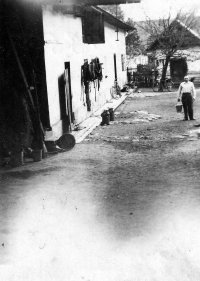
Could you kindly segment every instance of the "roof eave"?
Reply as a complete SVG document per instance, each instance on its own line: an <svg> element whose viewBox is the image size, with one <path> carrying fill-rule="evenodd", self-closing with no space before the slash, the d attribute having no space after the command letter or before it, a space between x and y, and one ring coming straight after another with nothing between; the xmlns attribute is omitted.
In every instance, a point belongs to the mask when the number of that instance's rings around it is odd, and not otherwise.
<svg viewBox="0 0 200 281"><path fill-rule="evenodd" d="M99 7L93 7L94 9L99 11L103 13L104 15L104 20L108 23L121 29L128 31L132 30L136 30L137 29L127 24L116 18L116 17L104 10Z"/></svg>
<svg viewBox="0 0 200 281"><path fill-rule="evenodd" d="M65 5L69 4L88 5L96 6L97 5L114 5L118 4L135 3L139 3L142 1L140 0L36 0L35 2L39 1L38 2L38 3L43 4L53 5L54 4ZM23 0L27 2L32 2L32 0Z"/></svg>

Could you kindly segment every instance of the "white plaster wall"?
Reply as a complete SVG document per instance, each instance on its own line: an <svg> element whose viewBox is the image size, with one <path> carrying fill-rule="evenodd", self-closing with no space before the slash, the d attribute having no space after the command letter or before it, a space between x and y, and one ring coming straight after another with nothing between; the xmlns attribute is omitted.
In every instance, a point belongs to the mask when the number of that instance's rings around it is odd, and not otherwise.
<svg viewBox="0 0 200 281"><path fill-rule="evenodd" d="M117 37L116 28L106 23L105 24L105 44L83 44L82 39L82 23L81 18L75 18L71 15L63 15L60 13L54 13L51 6L45 6L43 9L43 26L44 30L46 75L49 105L50 119L51 126L57 127L57 134L62 135L60 121L60 110L58 84L58 79L64 72L64 62L70 62L71 72L71 87L73 98L73 110L75 114L76 121L79 123L85 119L104 104L111 98L110 93L110 89L114 82L114 63L113 54L116 53L118 82L121 87L126 83L126 71L122 71L121 55L125 53L125 32L120 29L118 35L119 41L116 41ZM93 83L91 83L91 93L92 111L87 113L87 107L83 101L83 93L81 87L81 66L86 58L89 61L97 56L103 64L103 78L99 92L96 88L96 102L95 99L95 91Z"/></svg>

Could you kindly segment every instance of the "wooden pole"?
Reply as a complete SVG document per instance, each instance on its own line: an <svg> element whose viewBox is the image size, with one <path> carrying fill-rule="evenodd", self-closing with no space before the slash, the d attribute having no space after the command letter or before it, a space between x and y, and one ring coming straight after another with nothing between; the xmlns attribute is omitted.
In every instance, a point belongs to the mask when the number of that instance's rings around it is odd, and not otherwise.
<svg viewBox="0 0 200 281"><path fill-rule="evenodd" d="M17 53L14 43L10 34L7 28L7 31L10 43L14 54L19 68L24 82L26 89L28 93L28 95L30 99L34 110L35 110L34 102L32 96L30 89L30 88L26 79L22 66Z"/></svg>
<svg viewBox="0 0 200 281"><path fill-rule="evenodd" d="M35 79L35 75L34 70L32 70L33 74L34 87L36 95L36 104L37 108L35 108L35 107L32 95L23 69L16 49L14 43L10 34L9 30L7 28L7 31L10 43L14 54L19 68L25 85L29 97L32 105L37 117L37 148L38 148L42 149L43 147L42 127L42 126L40 118L39 109L39 108L37 92L37 88Z"/></svg>
<svg viewBox="0 0 200 281"><path fill-rule="evenodd" d="M117 80L117 72L116 59L116 54L114 54L114 68L115 76L115 80Z"/></svg>

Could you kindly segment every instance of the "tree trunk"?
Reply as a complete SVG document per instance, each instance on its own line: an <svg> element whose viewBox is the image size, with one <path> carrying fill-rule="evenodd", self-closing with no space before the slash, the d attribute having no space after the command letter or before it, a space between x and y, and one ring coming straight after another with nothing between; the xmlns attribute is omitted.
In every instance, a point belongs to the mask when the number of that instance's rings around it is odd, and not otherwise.
<svg viewBox="0 0 200 281"><path fill-rule="evenodd" d="M160 89L158 90L163 91L163 84L165 80L168 66L169 65L170 57L171 56L166 56L165 64L164 65L162 70L162 74L160 82Z"/></svg>

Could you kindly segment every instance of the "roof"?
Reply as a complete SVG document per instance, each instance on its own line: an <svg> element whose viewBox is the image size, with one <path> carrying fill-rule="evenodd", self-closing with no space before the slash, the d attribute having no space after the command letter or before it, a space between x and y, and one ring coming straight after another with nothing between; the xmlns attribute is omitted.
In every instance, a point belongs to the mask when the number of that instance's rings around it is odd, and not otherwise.
<svg viewBox="0 0 200 281"><path fill-rule="evenodd" d="M116 18L116 17L104 10L99 7L91 7L96 10L97 10L102 13L104 14L104 20L108 23L119 28L127 31L131 30L135 30L136 28L133 27Z"/></svg>
<svg viewBox="0 0 200 281"><path fill-rule="evenodd" d="M196 40L197 38L196 44L197 42L199 46L200 42L200 38L199 34L195 32L195 31L188 27L182 22L180 20L176 20L174 21L169 25L175 24L173 23L178 23L179 25L183 27L194 37L195 37ZM156 44L160 44L158 43L158 39L155 39L150 45L147 49L147 51L151 51L153 48L154 50L157 49L156 46ZM161 33L161 35L160 38L162 35Z"/></svg>
<svg viewBox="0 0 200 281"><path fill-rule="evenodd" d="M198 33L188 27L182 22L179 20L177 20L178 23L186 29L193 35L199 39L200 39L200 37Z"/></svg>
<svg viewBox="0 0 200 281"><path fill-rule="evenodd" d="M91 9L103 14L104 16L104 20L108 23L123 30L129 31L131 30L135 30L135 28L131 26L116 18L116 17L109 13L99 7L89 6L89 9ZM54 9L54 11L60 11L65 14L73 13L81 17L82 11L84 10L84 6L78 5L53 5ZM71 7L70 9L69 11L69 7ZM87 9L87 6L86 7Z"/></svg>

